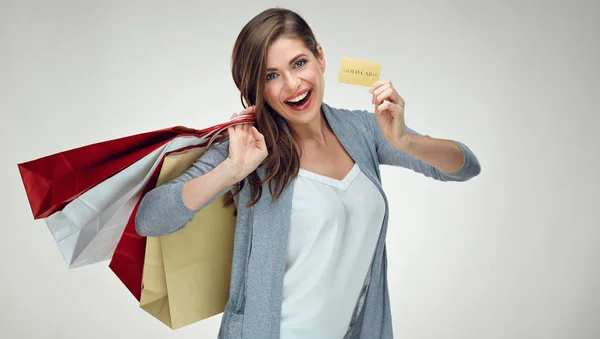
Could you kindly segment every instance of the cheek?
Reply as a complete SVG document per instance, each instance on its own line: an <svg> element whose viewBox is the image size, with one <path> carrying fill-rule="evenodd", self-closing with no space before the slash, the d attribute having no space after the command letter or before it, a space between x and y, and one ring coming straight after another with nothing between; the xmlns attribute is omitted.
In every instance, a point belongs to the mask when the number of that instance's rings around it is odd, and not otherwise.
<svg viewBox="0 0 600 339"><path fill-rule="evenodd" d="M268 103L272 106L272 104L278 102L278 98L276 93L272 86L268 86L270 87L265 88L264 96Z"/></svg>
<svg viewBox="0 0 600 339"><path fill-rule="evenodd" d="M322 84L323 82L323 75L320 69L321 68L315 67L317 68L312 68L310 72L310 76L312 80L312 82L319 84Z"/></svg>

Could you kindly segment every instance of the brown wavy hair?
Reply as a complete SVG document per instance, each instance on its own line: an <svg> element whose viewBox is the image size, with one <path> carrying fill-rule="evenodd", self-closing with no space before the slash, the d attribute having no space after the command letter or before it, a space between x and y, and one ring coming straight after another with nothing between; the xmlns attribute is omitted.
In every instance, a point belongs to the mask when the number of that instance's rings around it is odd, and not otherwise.
<svg viewBox="0 0 600 339"><path fill-rule="evenodd" d="M272 201L276 200L291 181L299 173L301 149L298 142L297 136L287 123L266 101L264 97L264 90L267 77L267 52L272 43L281 37L296 39L300 39L315 57L319 56L317 41L311 29L303 18L293 11L281 8L270 8L258 14L245 25L237 37L232 53L231 68L233 79L240 92L240 97L243 107L255 106L256 121L255 125L259 132L264 135L268 155L259 167L265 167L265 177L261 180L256 171L252 172L247 178L250 185L251 199L245 207L254 206L260 199L262 194L262 185L269 182L269 190L272 197ZM245 183L245 179L236 184L235 192L227 191L225 206L233 204L233 197L241 191Z"/></svg>

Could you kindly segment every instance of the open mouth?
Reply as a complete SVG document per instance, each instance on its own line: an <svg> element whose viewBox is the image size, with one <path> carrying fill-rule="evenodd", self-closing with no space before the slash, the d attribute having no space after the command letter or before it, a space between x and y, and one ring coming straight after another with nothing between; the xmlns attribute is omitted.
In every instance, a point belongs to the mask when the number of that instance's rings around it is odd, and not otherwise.
<svg viewBox="0 0 600 339"><path fill-rule="evenodd" d="M308 102L312 94L312 89L295 98L288 100L285 101L285 103L293 107L299 107L303 105Z"/></svg>

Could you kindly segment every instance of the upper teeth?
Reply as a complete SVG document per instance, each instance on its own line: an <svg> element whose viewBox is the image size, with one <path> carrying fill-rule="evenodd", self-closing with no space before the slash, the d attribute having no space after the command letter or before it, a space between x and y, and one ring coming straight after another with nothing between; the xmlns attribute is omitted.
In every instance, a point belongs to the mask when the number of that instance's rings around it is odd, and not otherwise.
<svg viewBox="0 0 600 339"><path fill-rule="evenodd" d="M303 99L307 96L308 92L306 92L292 99L286 101L291 102L297 102Z"/></svg>

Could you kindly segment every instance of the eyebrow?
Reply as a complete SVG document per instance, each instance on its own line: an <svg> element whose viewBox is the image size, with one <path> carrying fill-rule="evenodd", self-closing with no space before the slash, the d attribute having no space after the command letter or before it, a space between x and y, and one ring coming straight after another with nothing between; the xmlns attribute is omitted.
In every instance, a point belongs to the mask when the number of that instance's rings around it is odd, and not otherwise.
<svg viewBox="0 0 600 339"><path fill-rule="evenodd" d="M303 57L307 57L307 55L303 53L301 53L290 60L289 65L291 65L299 58L305 56ZM267 68L267 72L276 71L278 70L275 68Z"/></svg>

